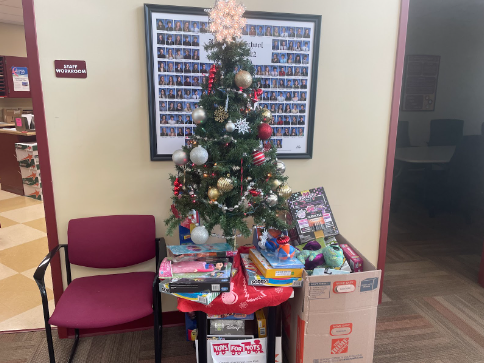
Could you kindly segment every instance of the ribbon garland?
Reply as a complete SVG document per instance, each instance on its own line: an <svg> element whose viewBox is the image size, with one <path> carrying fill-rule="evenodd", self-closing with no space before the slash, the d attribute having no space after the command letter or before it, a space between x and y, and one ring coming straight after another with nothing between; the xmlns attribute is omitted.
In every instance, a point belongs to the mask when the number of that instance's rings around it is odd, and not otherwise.
<svg viewBox="0 0 484 363"><path fill-rule="evenodd" d="M210 94L212 90L215 77L216 71L217 71L217 67L214 63L210 68L209 72L208 89L208 93Z"/></svg>

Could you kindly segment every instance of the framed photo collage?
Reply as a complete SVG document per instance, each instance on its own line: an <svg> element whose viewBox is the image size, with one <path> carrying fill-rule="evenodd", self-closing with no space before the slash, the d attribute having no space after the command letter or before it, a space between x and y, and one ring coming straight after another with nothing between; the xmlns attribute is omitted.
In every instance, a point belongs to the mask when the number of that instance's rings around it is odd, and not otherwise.
<svg viewBox="0 0 484 363"><path fill-rule="evenodd" d="M248 43L252 50L251 60L256 69L256 77L263 92L256 108L268 108L273 116L270 124L273 130L273 136L267 141L277 146L279 158L311 158L315 107L317 64L319 50L320 16L256 12L247 11L244 15L247 19L247 24L243 31L242 39ZM201 85L208 81L208 72L211 65L203 46L214 38L208 31L208 18L203 9L199 8L152 5L145 5L150 118L151 160L169 160L173 152L188 142L196 127L191 118L192 110L198 107L198 101L203 94Z"/></svg>

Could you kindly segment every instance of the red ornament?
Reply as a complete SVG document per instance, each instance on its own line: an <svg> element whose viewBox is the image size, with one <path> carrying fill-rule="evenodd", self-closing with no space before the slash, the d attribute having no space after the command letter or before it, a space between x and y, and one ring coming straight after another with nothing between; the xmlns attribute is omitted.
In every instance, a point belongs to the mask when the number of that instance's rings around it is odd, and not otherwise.
<svg viewBox="0 0 484 363"><path fill-rule="evenodd" d="M260 195L261 193L260 191L253 189L252 188L249 192L252 196L256 197Z"/></svg>
<svg viewBox="0 0 484 363"><path fill-rule="evenodd" d="M288 244L290 240L290 237L288 236L281 236L277 238L277 243L280 245Z"/></svg>
<svg viewBox="0 0 484 363"><path fill-rule="evenodd" d="M258 97L260 97L262 95L263 91L262 89L256 89L254 92L252 100L253 102L257 102L259 101Z"/></svg>
<svg viewBox="0 0 484 363"><path fill-rule="evenodd" d="M265 161L265 154L261 151L260 151L257 150L252 153L253 160L253 164L257 166L262 165Z"/></svg>
<svg viewBox="0 0 484 363"><path fill-rule="evenodd" d="M182 183L179 182L179 178L176 178L173 184L174 186L173 191L175 196L179 196L181 187L182 187Z"/></svg>
<svg viewBox="0 0 484 363"><path fill-rule="evenodd" d="M208 89L208 93L211 93L213 86L214 81L216 72L217 72L217 67L214 63L210 68L209 72Z"/></svg>
<svg viewBox="0 0 484 363"><path fill-rule="evenodd" d="M266 140L270 138L272 134L273 131L270 125L266 123L263 123L258 126L258 135L259 139L264 140Z"/></svg>

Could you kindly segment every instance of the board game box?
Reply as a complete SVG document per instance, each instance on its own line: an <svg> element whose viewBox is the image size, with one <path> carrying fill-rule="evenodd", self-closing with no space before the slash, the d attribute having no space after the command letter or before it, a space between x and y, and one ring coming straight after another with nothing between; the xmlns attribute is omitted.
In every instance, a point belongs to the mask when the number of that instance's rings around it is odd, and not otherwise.
<svg viewBox="0 0 484 363"><path fill-rule="evenodd" d="M245 274L248 284L252 286L260 286L283 287L298 287L302 286L302 277L296 278L292 277L286 278L268 278L264 277L257 267L250 258L248 254L241 254L241 258L244 268Z"/></svg>
<svg viewBox="0 0 484 363"><path fill-rule="evenodd" d="M288 200L288 204L291 218L296 223L297 238L296 243L301 244L322 237L336 236L339 233L329 202L325 193L324 188L320 187L292 194Z"/></svg>

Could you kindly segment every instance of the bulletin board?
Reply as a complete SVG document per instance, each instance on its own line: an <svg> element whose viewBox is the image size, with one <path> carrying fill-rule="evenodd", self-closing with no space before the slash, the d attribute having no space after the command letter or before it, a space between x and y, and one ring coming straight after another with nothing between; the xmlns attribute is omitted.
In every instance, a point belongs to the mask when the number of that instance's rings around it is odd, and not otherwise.
<svg viewBox="0 0 484 363"><path fill-rule="evenodd" d="M434 111L436 99L437 85L440 63L440 56L426 55L408 55L405 60L404 83L401 106L403 111Z"/></svg>
<svg viewBox="0 0 484 363"><path fill-rule="evenodd" d="M244 15L247 19L247 25L243 30L242 39L246 41L252 50L251 60L256 69L256 77L263 92L257 107L271 109L273 117L270 123L273 130L273 136L267 141L277 146L279 158L311 158L315 112L317 69L318 64L321 16L247 11ZM170 160L173 152L189 142L189 137L193 135L194 127L191 114L203 93L202 84L207 81L209 69L211 65L203 46L214 38L208 31L208 17L203 8L154 5L145 5L145 21L149 102L151 160Z"/></svg>

